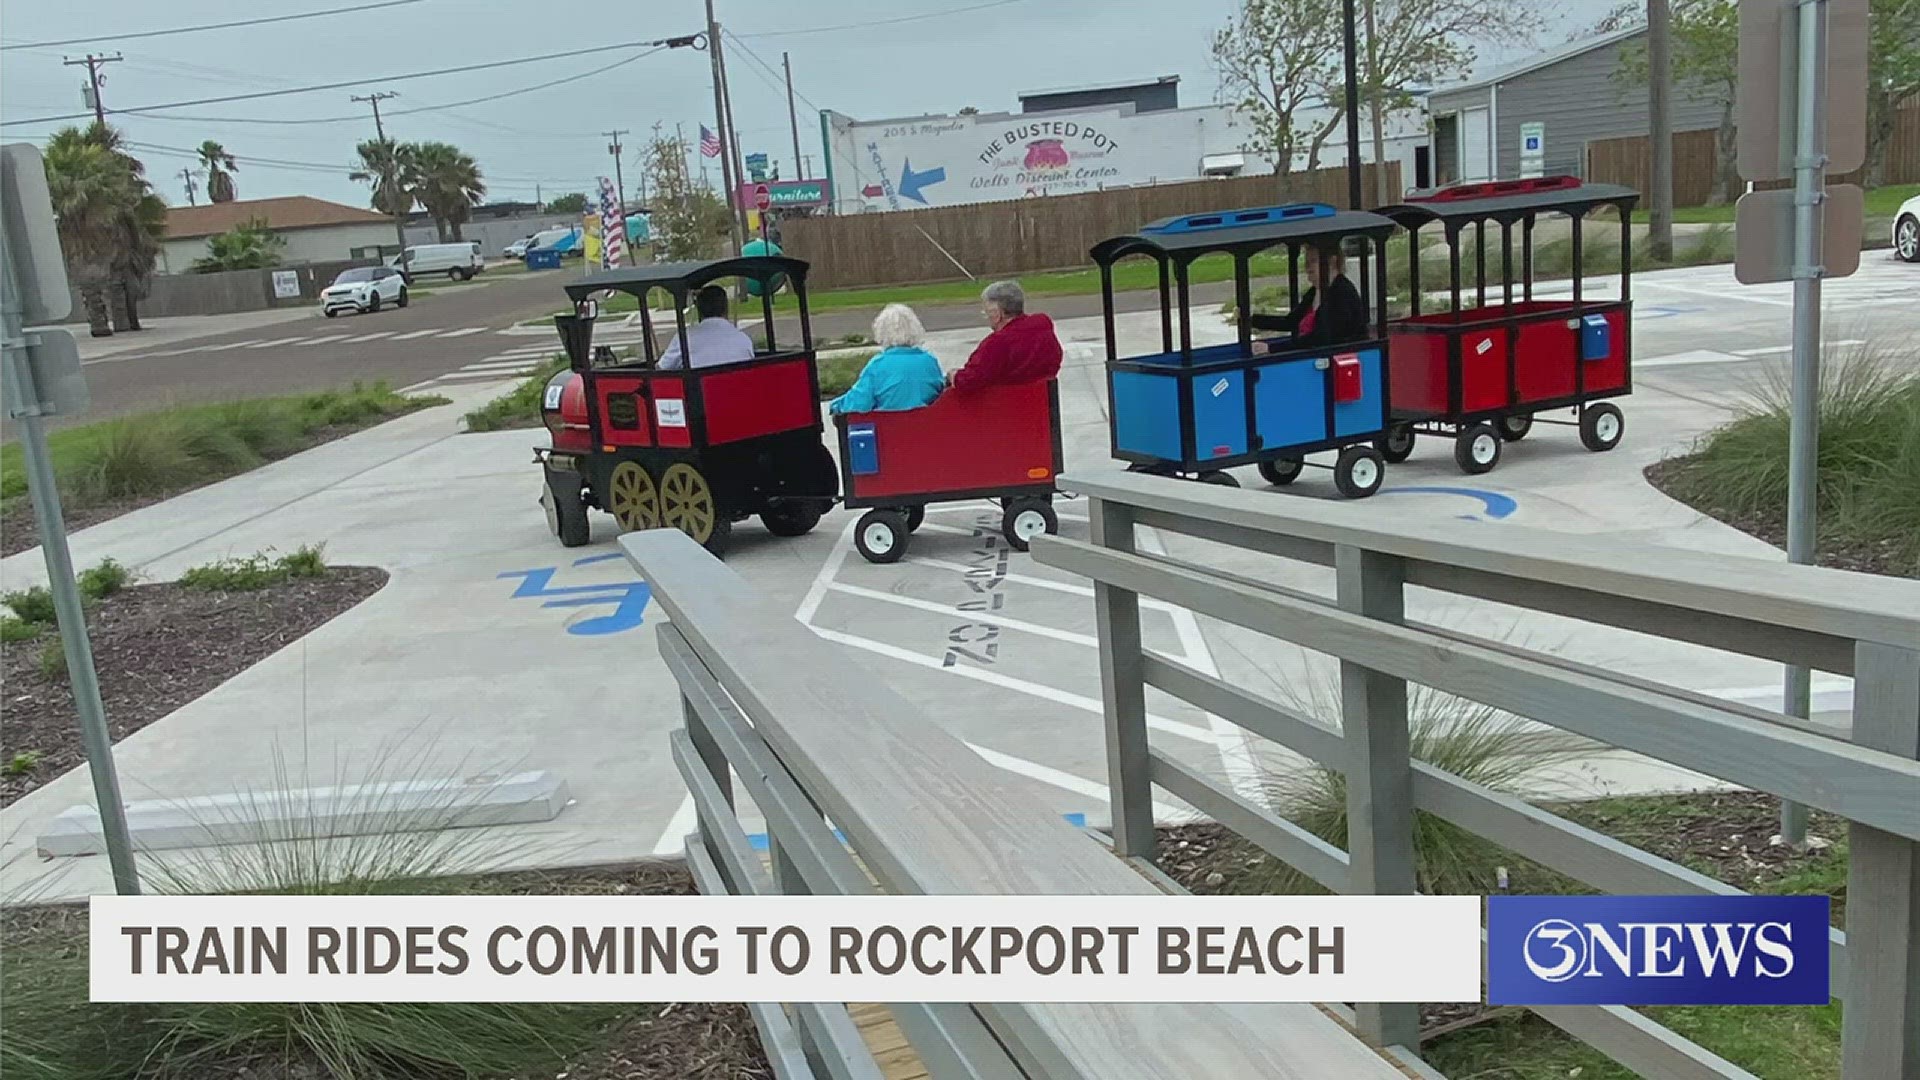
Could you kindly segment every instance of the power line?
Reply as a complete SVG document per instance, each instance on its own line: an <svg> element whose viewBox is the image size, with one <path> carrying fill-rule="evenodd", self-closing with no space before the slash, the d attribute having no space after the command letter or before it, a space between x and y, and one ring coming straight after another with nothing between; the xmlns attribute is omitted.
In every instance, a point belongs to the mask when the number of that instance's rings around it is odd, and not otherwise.
<svg viewBox="0 0 1920 1080"><path fill-rule="evenodd" d="M293 14L158 30L104 35L53 41L5 44L0 44L0 51L52 47L110 41L131 40L283 22L399 6L423 2L423 0L384 0L380 2L356 6Z"/></svg>
<svg viewBox="0 0 1920 1080"><path fill-rule="evenodd" d="M773 38L851 30L865 30L877 26L897 24L966 13L1000 7L1022 2L1024 0L995 0L991 2L939 11L859 23L791 30L755 32L743 36L751 38Z"/></svg>
<svg viewBox="0 0 1920 1080"><path fill-rule="evenodd" d="M230 95L138 107L108 110L113 113L135 113L285 96L297 94L362 86L371 83L381 83L451 75L547 61L605 52L652 47L654 52L666 47L693 46L699 35L686 37L614 44L540 55L387 76L372 76L295 88ZM0 126L22 126L87 118L91 113L79 113L0 122Z"/></svg>
<svg viewBox="0 0 1920 1080"><path fill-rule="evenodd" d="M361 166L351 163L330 163L237 155L232 155L237 164L254 167L342 175ZM131 149L168 156L198 159L198 151L190 148L130 141L125 144ZM490 184L496 181L503 184L529 186L537 183L560 184L577 183L577 180L565 180L543 177L498 176L487 174L486 179Z"/></svg>

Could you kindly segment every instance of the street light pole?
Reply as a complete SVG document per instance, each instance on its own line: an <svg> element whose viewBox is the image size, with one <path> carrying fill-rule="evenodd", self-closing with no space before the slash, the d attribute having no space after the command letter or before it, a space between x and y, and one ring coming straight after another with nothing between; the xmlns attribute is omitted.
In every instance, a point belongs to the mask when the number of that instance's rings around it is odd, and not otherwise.
<svg viewBox="0 0 1920 1080"><path fill-rule="evenodd" d="M630 129L616 129L606 133L610 138L609 152L614 160L616 176L616 188L621 212L624 217L625 211L625 196L621 157L623 147L619 137L623 134L630 133Z"/></svg>
<svg viewBox="0 0 1920 1080"><path fill-rule="evenodd" d="M1349 207L1356 210L1363 209L1358 108L1356 0L1343 0L1343 43L1345 76L1348 188Z"/></svg>
<svg viewBox="0 0 1920 1080"><path fill-rule="evenodd" d="M712 77L720 162L722 173L723 197L726 201L733 252L736 258L740 255L744 241L742 223L733 210L733 202L737 188L732 170L724 81L721 53L720 27L714 15L714 0L706 0L707 40Z"/></svg>
<svg viewBox="0 0 1920 1080"><path fill-rule="evenodd" d="M800 143L790 58L789 53L783 52L782 56L794 149L794 167L797 171L794 179L806 179Z"/></svg>
<svg viewBox="0 0 1920 1080"><path fill-rule="evenodd" d="M1647 54L1648 66L1650 162L1649 223L1650 254L1658 262L1671 262L1673 258L1672 214L1673 210L1671 15L1669 0L1647 0L1648 34Z"/></svg>

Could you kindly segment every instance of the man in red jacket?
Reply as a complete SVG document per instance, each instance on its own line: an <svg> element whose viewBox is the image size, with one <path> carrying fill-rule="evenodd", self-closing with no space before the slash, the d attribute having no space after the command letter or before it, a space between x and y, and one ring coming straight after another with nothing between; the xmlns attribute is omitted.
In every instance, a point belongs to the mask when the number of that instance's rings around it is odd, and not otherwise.
<svg viewBox="0 0 1920 1080"><path fill-rule="evenodd" d="M1064 354L1049 316L1042 314L1027 314L1024 310L1024 292L1015 281L1000 281L989 286L982 294L983 311L993 330L972 353L965 365L951 376L950 383L955 390L966 391L994 385L1047 381L1056 378Z"/></svg>

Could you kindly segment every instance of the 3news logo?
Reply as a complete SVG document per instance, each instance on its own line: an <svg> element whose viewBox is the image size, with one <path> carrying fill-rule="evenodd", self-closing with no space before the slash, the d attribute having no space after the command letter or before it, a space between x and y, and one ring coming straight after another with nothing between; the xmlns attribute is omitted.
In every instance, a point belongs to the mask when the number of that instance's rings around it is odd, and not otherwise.
<svg viewBox="0 0 1920 1080"><path fill-rule="evenodd" d="M1635 897L1493 896L1488 899L1488 1003L1497 1005L1826 1004L1829 1000L1829 898L1822 896L1699 896Z"/></svg>

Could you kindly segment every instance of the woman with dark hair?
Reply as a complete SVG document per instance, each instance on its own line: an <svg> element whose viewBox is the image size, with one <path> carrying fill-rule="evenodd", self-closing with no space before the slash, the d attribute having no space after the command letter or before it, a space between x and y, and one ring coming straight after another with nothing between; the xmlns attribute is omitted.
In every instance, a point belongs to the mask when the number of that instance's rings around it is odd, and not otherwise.
<svg viewBox="0 0 1920 1080"><path fill-rule="evenodd" d="M1261 352L1339 345L1365 339L1368 329L1366 306L1355 286L1344 274L1344 256L1336 243L1325 248L1307 247L1302 250L1309 287L1289 314L1282 316L1253 314L1247 318L1251 329L1289 332L1292 340L1283 343L1254 342L1254 351Z"/></svg>

